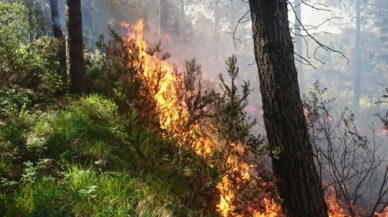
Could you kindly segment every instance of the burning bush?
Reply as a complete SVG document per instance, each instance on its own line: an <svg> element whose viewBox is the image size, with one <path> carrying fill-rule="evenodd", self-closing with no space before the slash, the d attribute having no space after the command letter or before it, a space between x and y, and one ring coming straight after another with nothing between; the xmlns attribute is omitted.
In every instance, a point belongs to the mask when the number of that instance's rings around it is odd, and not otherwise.
<svg viewBox="0 0 388 217"><path fill-rule="evenodd" d="M219 75L221 93L217 93L211 88L204 88L201 76L202 72L201 67L195 60L185 62L184 72L165 63L170 54L161 54L160 43L153 48L148 47L143 38L143 24L141 20L137 25L132 27L124 22L123 26L130 29L130 33L124 38L119 37L113 30L111 34L112 39L106 43L101 39L97 45L101 49L105 56L99 60L100 67L91 70L89 74L92 90L102 93L115 99L118 106L119 114L129 114L133 112L138 113L138 122L133 126L128 127L128 132L134 127L148 127L166 139L160 147L152 147L152 157L141 147L135 147L144 162L141 169L147 171L159 164L164 172L160 173L163 181L160 190L179 195L177 203L192 210L201 210L201 212L214 212L216 205L223 216L233 213L247 214L262 203L264 197L258 200L257 195L268 195L261 184L262 179L252 177L249 173L250 166L245 161L248 155L248 149L258 149L264 141L261 137L254 136L249 132L256 120L250 120L244 110L247 105L247 98L251 91L249 83L243 82L241 96L235 83L239 70L236 65L237 59L234 55L226 61L227 68L230 79L230 85L227 84L223 76Z"/></svg>

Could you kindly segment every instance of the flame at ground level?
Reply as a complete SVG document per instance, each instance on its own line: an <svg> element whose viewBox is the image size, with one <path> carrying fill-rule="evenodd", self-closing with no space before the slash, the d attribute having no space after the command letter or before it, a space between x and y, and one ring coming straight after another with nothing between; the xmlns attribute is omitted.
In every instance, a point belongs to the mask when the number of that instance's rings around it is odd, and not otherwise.
<svg viewBox="0 0 388 217"><path fill-rule="evenodd" d="M138 63L138 67L143 67L143 75L146 79L147 85L154 86L156 81L160 83L156 84L160 87L159 91L154 93L154 97L158 105L159 110L162 111L159 115L160 124L161 128L166 129L173 125L176 136L183 137L188 136L179 134L179 130L174 125L178 120L187 117L188 112L176 107L178 99L176 91L171 85L180 79L173 74L173 67L166 62L154 59L147 54L148 45L144 40L143 30L144 26L142 18L135 26L125 23L120 24L129 30L126 40L130 41L134 41L139 49L139 59L145 60L145 64ZM216 208L223 217L236 216L243 216L240 214L235 214L235 207L234 202L238 191L232 183L236 182L245 183L252 179L249 173L250 165L237 159L228 159L228 164L232 165L236 165L232 172L239 174L236 176L227 175L222 178L221 182L217 184L217 188L220 193L220 200ZM251 215L255 217L281 217L281 206L268 197L264 195L263 199L259 201L264 209L257 210L253 207L248 205L246 208ZM347 217L344 211L339 204L335 194L331 193L325 197L329 207L329 217ZM198 155L205 156L212 152L213 145L211 139L202 139L193 145ZM163 80L157 81L154 79L158 70L165 72L165 76ZM379 217L388 217L388 207L383 214L374 213ZM238 149L244 149L241 144L235 146ZM202 128L196 124L192 128ZM133 51L127 51L132 55ZM184 104L183 101L178 103ZM168 97L165 96L168 92Z"/></svg>

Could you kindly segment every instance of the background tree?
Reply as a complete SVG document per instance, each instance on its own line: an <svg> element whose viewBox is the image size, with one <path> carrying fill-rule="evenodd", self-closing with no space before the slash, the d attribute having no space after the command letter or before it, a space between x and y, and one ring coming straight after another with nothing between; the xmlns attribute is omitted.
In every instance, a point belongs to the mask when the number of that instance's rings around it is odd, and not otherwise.
<svg viewBox="0 0 388 217"><path fill-rule="evenodd" d="M260 1L250 0L255 55L260 79L260 87L263 100L264 122L270 149L274 174L277 179L277 186L281 197L284 201L282 206L284 215L288 217L313 216L318 217L327 217L327 207L325 202L322 188L319 181L319 177L314 163L312 147L309 140L307 125L303 111L294 59L294 50L289 28L287 1L283 0Z"/></svg>
<svg viewBox="0 0 388 217"><path fill-rule="evenodd" d="M57 38L62 38L62 32L60 20L60 17L58 5L58 0L50 0L50 5L51 13L53 24L54 37Z"/></svg>
<svg viewBox="0 0 388 217"><path fill-rule="evenodd" d="M70 91L76 94L80 94L87 93L87 88L85 70L83 50L82 20L81 7L81 0L66 0L66 53L67 73L70 80Z"/></svg>
<svg viewBox="0 0 388 217"><path fill-rule="evenodd" d="M354 43L355 43L354 50L352 54L354 61L353 86L353 108L355 112L359 112L360 100L361 84L363 59L361 53L361 31L362 33L361 25L361 21L363 17L361 13L362 10L361 5L361 0L347 0L343 1L335 0L325 0L329 4L338 7L344 14L348 15L351 20L355 20L356 27L355 30L356 39ZM363 1L366 2L368 1ZM364 22L365 24L365 19Z"/></svg>

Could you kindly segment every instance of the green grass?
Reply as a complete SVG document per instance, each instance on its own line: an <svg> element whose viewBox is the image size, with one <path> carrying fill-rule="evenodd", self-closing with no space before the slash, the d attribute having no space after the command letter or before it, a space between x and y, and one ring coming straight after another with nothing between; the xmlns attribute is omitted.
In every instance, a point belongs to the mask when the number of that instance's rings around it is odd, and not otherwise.
<svg viewBox="0 0 388 217"><path fill-rule="evenodd" d="M177 207L178 197L171 193L171 188L162 188L171 166L168 160L161 153L167 143L160 136L146 128L130 127L136 120L136 116L116 118L116 108L113 102L96 94L92 94L78 99L70 100L67 107L60 109L50 109L46 112L39 110L22 110L19 114L8 119L0 127L0 169L1 173L0 192L0 199L7 204L7 212L5 216L13 217L18 216L135 216L172 216L174 211ZM182 185L182 190L176 191L181 193L186 186Z"/></svg>
<svg viewBox="0 0 388 217"><path fill-rule="evenodd" d="M8 208L9 216L34 216L34 213L45 212L52 216L56 214L60 210L73 216L138 216L142 214L147 216L149 212L157 210L162 210L163 205L155 199L156 191L146 185L144 181L132 177L127 173L101 172L90 166L84 166L77 164L70 164L64 167L64 172L60 173L63 178L41 178L32 183L24 183L20 185L13 197L13 202Z"/></svg>

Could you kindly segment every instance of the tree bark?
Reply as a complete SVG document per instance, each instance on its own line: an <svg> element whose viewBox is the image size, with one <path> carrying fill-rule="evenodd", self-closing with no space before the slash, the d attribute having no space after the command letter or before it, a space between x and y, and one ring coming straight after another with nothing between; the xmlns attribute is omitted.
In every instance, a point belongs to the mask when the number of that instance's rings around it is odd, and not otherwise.
<svg viewBox="0 0 388 217"><path fill-rule="evenodd" d="M288 217L327 217L327 206L325 202L322 188L319 181L319 177L314 163L313 152L309 139L306 120L303 111L294 59L294 50L289 28L286 0L249 0L251 10L254 45L254 50L259 73L261 94L262 94L265 127L270 147L274 174L277 180L277 185L280 196L284 201L282 205L284 215Z"/></svg>
<svg viewBox="0 0 388 217"><path fill-rule="evenodd" d="M87 87L84 62L83 49L82 21L81 6L81 0L66 0L66 53L67 73L70 80L70 91L75 94L83 94L87 93Z"/></svg>
<svg viewBox="0 0 388 217"><path fill-rule="evenodd" d="M60 22L60 17L58 5L58 0L50 0L50 5L51 13L53 24L54 37L57 38L62 38L63 35Z"/></svg>

